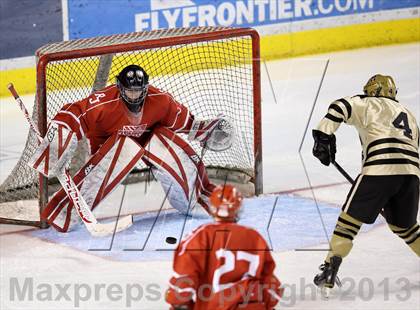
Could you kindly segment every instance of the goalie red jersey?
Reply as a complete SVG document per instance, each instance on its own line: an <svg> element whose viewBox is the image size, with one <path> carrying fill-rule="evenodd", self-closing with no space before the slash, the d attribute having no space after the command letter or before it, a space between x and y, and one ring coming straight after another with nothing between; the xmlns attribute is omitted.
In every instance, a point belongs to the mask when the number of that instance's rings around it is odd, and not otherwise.
<svg viewBox="0 0 420 310"><path fill-rule="evenodd" d="M116 85L112 85L78 102L66 105L59 112L55 117L54 121L67 127L76 134L79 140L85 136L88 138L92 155L105 142L107 138L116 133L125 136L129 136L137 140L143 145L149 135L147 134L154 125L160 125L168 128L176 132L188 132L192 125L194 119L187 108L173 99L173 97L167 93L163 92L152 86L149 86L148 95L145 99L142 110L138 113L134 113L129 110L120 95L119 90Z"/></svg>
<svg viewBox="0 0 420 310"><path fill-rule="evenodd" d="M182 241L174 253L173 273L166 296L166 301L176 309L213 310L231 310L235 309L258 310L273 309L280 299L283 291L278 280L274 274L275 264L266 242L260 234L255 230L235 223L240 205L240 199L236 201L236 196L241 197L233 187L225 184L223 199L235 201L231 203L223 202L221 206L215 206L213 197L222 190L220 186L215 189L211 197L210 212L215 218L217 222L200 226Z"/></svg>

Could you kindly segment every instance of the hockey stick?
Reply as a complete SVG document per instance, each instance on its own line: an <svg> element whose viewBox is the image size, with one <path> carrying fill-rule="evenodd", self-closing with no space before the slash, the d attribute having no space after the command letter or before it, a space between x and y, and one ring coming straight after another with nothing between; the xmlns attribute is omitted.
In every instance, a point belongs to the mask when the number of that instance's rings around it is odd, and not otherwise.
<svg viewBox="0 0 420 310"><path fill-rule="evenodd" d="M36 133L39 142L43 141L40 133L37 127L31 118L28 111L25 106L23 102L17 93L12 83L9 83L7 86L8 90L10 91L13 96L15 100L18 104L26 119L29 124L31 129Z"/></svg>
<svg viewBox="0 0 420 310"><path fill-rule="evenodd" d="M133 222L132 216L129 215L115 221L107 223L99 223L85 201L67 170L63 166L61 170L62 173L57 175L58 179L69 199L73 204L79 216L89 232L94 236L106 236L125 229L131 226ZM19 96L12 83L9 83L7 87L15 99L23 113L31 128L36 134L39 142L43 141L41 135L37 127L31 118L23 102Z"/></svg>
<svg viewBox="0 0 420 310"><path fill-rule="evenodd" d="M349 182L352 184L354 184L354 181L352 177L341 167L338 163L334 161L333 164L335 167L347 180Z"/></svg>

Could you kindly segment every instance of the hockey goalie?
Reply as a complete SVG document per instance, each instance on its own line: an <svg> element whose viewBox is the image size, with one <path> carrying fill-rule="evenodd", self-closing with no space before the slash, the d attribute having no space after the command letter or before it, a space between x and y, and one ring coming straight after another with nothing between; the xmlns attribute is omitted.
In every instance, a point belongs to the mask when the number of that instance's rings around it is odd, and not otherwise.
<svg viewBox="0 0 420 310"><path fill-rule="evenodd" d="M83 100L65 105L51 121L46 134L28 164L48 178L56 176L64 171L68 172L68 168L78 143L84 138L88 141L90 157L86 164L73 176L74 183L91 211L123 181L140 159L148 166L162 186L172 207L183 213L187 213L198 204L208 211L208 198L215 186L208 179L202 159L179 134L188 134L188 141L199 141L202 147L214 151L222 151L228 149L232 144L234 133L233 125L223 116L208 120L200 120L195 118L187 107L178 102L168 93L164 92L149 84L149 77L145 70L139 66L133 64L124 68L116 78L116 83L92 94ZM41 218L61 232L68 231L70 223L73 204L65 190L62 189L55 193L41 214Z"/></svg>

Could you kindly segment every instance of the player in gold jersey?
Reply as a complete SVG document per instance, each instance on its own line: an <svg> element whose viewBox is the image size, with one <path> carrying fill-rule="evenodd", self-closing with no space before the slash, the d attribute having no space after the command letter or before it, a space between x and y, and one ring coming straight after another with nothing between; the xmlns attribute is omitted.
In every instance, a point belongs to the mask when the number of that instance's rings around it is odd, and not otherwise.
<svg viewBox="0 0 420 310"><path fill-rule="evenodd" d="M364 88L364 94L340 99L332 103L328 108L328 112L313 132L314 141L313 154L326 166L335 161L336 146L334 133L343 122L354 126L358 131L363 148L362 171L355 181L348 195L338 219L330 244L331 248L324 262L320 267L321 273L315 276L314 283L322 288L332 288L337 280L337 272L343 258L348 255L352 247L352 241L360 229L363 223L372 224L382 210L390 229L403 240L420 257L420 235L417 217L419 202L419 129L414 115L396 100L397 89L392 77L378 74L370 78Z"/></svg>

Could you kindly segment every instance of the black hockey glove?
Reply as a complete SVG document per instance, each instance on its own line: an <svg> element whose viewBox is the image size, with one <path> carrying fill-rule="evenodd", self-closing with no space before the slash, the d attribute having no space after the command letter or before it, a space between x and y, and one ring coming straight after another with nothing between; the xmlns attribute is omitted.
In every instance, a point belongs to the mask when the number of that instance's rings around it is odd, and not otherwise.
<svg viewBox="0 0 420 310"><path fill-rule="evenodd" d="M327 166L331 163L335 163L336 145L336 139L334 134L328 135L318 130L313 130L312 132L314 140L313 155L319 159L321 163Z"/></svg>

